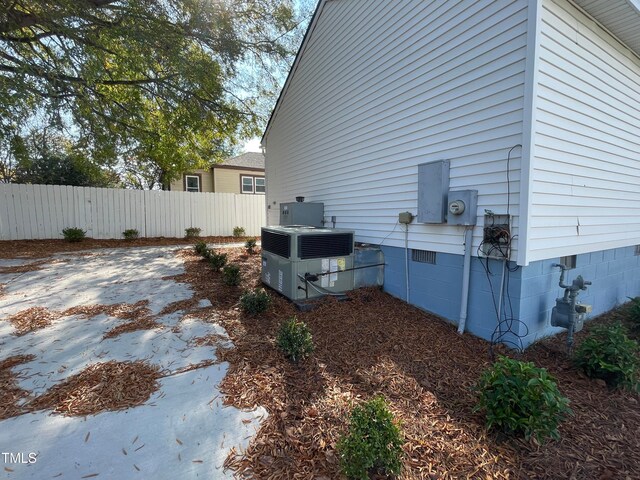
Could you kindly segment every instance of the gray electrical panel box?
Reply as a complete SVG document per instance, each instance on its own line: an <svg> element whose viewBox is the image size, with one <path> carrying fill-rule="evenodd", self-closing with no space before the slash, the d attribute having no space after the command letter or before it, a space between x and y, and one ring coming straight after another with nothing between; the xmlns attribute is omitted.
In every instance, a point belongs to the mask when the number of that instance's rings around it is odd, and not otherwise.
<svg viewBox="0 0 640 480"><path fill-rule="evenodd" d="M418 210L417 221L420 223L440 224L445 222L447 205L447 195L449 187L449 176L450 164L448 160L441 160L418 165Z"/></svg>
<svg viewBox="0 0 640 480"><path fill-rule="evenodd" d="M447 224L452 225L476 225L477 221L477 204L478 190L463 190L461 191L449 191L447 203L448 207L447 218Z"/></svg>
<svg viewBox="0 0 640 480"><path fill-rule="evenodd" d="M323 227L324 209L324 203L299 202L292 202L288 203L280 203L280 225L285 226L298 225L302 226Z"/></svg>

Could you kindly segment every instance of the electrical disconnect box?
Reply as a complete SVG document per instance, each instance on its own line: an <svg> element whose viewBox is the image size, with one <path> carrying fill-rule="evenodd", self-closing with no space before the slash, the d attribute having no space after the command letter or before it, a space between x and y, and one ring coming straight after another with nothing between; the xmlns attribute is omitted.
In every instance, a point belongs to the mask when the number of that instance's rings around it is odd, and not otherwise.
<svg viewBox="0 0 640 480"><path fill-rule="evenodd" d="M398 223L403 224L411 224L414 218L413 214L407 211L408 212L403 212L399 213L398 218Z"/></svg>
<svg viewBox="0 0 640 480"><path fill-rule="evenodd" d="M450 162L446 159L433 162L425 163L418 165L418 210L417 221L421 223L441 224L445 222L447 205L447 195L449 187L449 178Z"/></svg>
<svg viewBox="0 0 640 480"><path fill-rule="evenodd" d="M486 213L484 217L483 238L481 246L482 255L486 257L500 259L509 259L511 244L510 219L510 215L501 215L490 213Z"/></svg>
<svg viewBox="0 0 640 480"><path fill-rule="evenodd" d="M324 203L302 202L292 202L288 203L280 203L280 225L287 226L295 225L317 227L323 227L324 211Z"/></svg>
<svg viewBox="0 0 640 480"><path fill-rule="evenodd" d="M477 215L477 204L478 190L464 190L462 191L449 191L447 206L448 204L447 224L452 225L476 225Z"/></svg>

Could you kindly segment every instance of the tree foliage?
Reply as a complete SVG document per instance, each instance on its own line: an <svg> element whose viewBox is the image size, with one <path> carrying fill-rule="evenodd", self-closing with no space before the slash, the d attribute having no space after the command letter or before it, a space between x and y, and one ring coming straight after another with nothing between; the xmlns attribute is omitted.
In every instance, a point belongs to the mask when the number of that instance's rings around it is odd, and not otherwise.
<svg viewBox="0 0 640 480"><path fill-rule="evenodd" d="M8 156L14 160L11 166L7 166L6 171L10 172L11 178L4 178L0 177L3 181L28 184L62 185L104 187L117 187L121 185L118 177L114 170L94 163L85 152L78 149L67 139L45 130L36 134L32 133L25 137L13 137L11 149L13 153Z"/></svg>
<svg viewBox="0 0 640 480"><path fill-rule="evenodd" d="M183 171L204 166L228 154L239 140L257 134L261 119L261 103L277 91L279 69L286 67L294 50L298 25L289 1L263 0L0 0L0 135L5 141L15 135L35 111L43 112L47 125L69 131L96 161L112 161L115 157L142 165L166 183Z"/></svg>

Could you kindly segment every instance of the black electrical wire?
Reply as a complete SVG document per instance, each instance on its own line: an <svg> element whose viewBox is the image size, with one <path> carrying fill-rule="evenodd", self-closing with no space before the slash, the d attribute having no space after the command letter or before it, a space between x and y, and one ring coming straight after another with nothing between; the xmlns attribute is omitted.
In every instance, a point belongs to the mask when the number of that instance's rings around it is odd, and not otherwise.
<svg viewBox="0 0 640 480"><path fill-rule="evenodd" d="M399 220L397 220L392 230L384 238L379 244L381 246L383 245L384 241L386 241L394 232L399 224Z"/></svg>
<svg viewBox="0 0 640 480"><path fill-rule="evenodd" d="M500 343L508 345L520 352L524 351L523 338L529 334L528 326L520 320L514 317L513 306L510 293L510 286L511 274L520 268L517 264L511 267L509 259L513 240L518 236L511 236L509 230L500 231L495 224L495 220L492 215L492 224L485 228L485 238L478 248L478 257L482 251L486 257L485 262L481 262L485 271L489 285L497 321L496 326L491 336L490 349L491 358L494 359L494 346ZM498 308L491 279L492 275L489 261L490 257L498 257L504 259L505 264L502 270L506 283L502 298L498 299L501 309ZM507 217L510 218L510 163L513 150L523 145L517 144L509 149L506 164L507 202ZM505 243L503 235L508 235ZM491 240L487 241L488 236ZM498 313L499 309L502 313Z"/></svg>
<svg viewBox="0 0 640 480"><path fill-rule="evenodd" d="M362 269L375 267L379 266L383 266L386 264L384 263L379 263L375 264L372 264L354 267L348 268L342 269L344 270L330 271L319 273L310 274L308 273L304 275L312 275L318 277L350 271Z"/></svg>

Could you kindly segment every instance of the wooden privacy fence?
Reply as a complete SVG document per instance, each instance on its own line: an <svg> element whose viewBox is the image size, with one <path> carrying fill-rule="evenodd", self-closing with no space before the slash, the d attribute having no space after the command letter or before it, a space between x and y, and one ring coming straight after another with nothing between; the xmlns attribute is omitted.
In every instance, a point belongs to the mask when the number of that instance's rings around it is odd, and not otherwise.
<svg viewBox="0 0 640 480"><path fill-rule="evenodd" d="M100 239L121 238L123 230L136 229L142 237L183 237L187 227L199 227L203 236L231 236L235 226L243 227L249 236L260 236L260 227L265 224L265 197L261 195L241 195L229 193L203 193L133 190L67 186L0 184L0 240L41 239L62 238L62 229L69 227L79 227L86 231L87 236Z"/></svg>

